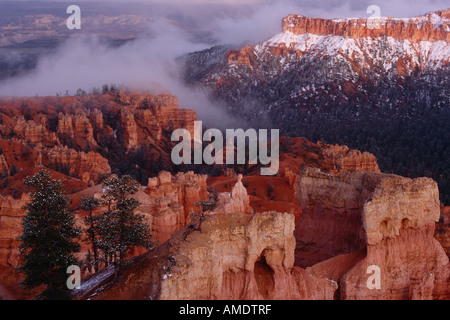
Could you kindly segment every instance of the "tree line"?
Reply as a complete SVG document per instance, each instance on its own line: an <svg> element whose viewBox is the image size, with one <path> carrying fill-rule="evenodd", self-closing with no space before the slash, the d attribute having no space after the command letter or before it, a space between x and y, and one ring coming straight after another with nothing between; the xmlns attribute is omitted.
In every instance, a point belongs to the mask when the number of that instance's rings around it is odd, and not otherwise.
<svg viewBox="0 0 450 320"><path fill-rule="evenodd" d="M47 299L61 299L68 298L66 284L67 276L66 271L68 266L75 265L98 272L101 268L113 264L117 275L122 270L129 251L132 247L152 248L157 242L153 241L149 226L144 221L144 216L133 212L140 204L138 200L132 196L138 191L139 185L130 176L112 177L104 181L102 185L104 192L101 198L83 197L81 203L81 208L89 213L84 221L86 227L84 231L76 225L74 213L69 208L69 198L64 193L62 181L52 179L48 170L41 170L34 175L25 179L24 183L33 189L30 195L32 200L22 208L27 212L22 221L23 233L18 239L20 243L19 249L23 263L18 268L19 272L24 273L25 279L19 284L28 290L44 285L46 289L41 296ZM74 255L80 251L80 241L84 232L84 240L91 246L85 261L79 261ZM95 210L101 206L105 208L100 214L94 214Z"/></svg>
<svg viewBox="0 0 450 320"><path fill-rule="evenodd" d="M71 299L66 283L68 266L77 266L86 271L95 273L113 264L116 280L126 265L130 250L135 247L152 248L158 244L158 240L154 241L149 226L144 220L144 216L134 212L141 204L133 195L139 190L139 185L130 175L113 176L102 182L103 193L101 197L82 196L80 207L86 213L84 230L76 224L74 212L69 209L70 200L64 192L62 180L52 179L49 170L42 169L31 177L25 178L24 183L33 189L30 195L31 199L23 208L26 212L22 222L23 232L19 239L20 243L19 247L22 263L17 269L26 276L20 283L26 290L44 286L46 290L39 296L44 299ZM213 210L217 204L218 194L215 188L209 187L207 199L193 204L200 209L191 215L191 223L188 227L185 236L194 231L202 232L201 227L207 213ZM75 256L80 250L80 241L85 241L90 247L84 260L80 261Z"/></svg>

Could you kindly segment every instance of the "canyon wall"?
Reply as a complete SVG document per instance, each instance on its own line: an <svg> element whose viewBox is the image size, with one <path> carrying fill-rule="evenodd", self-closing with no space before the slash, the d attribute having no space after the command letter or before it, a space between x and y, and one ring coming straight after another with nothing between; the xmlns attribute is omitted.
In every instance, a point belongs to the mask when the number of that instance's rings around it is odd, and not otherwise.
<svg viewBox="0 0 450 320"><path fill-rule="evenodd" d="M135 212L144 216L144 221L149 225L153 238L161 244L168 240L174 232L183 228L190 222L190 214L200 210L193 204L207 198L206 175L197 175L191 172L178 174L174 176L163 170L158 177L149 179L149 185L136 193L134 197L141 203ZM15 299L31 297L36 291L26 291L19 288L19 282L21 275L14 269L20 264L19 247L20 242L16 239L22 234L22 218L26 213L22 208L29 200L29 193L23 193L20 199L15 199L9 195L5 197L0 196L0 298ZM75 210L77 225L82 228L86 227L83 222L87 212L78 208L81 196L90 196L101 198L103 191L100 184L71 195L72 205ZM76 255L80 260L84 260L87 252L90 247L87 243L81 242L81 252ZM130 255L135 256L147 252L142 248L134 248ZM101 213L105 208L100 207L95 210L94 215ZM74 183L79 183L74 179Z"/></svg>
<svg viewBox="0 0 450 320"><path fill-rule="evenodd" d="M82 180L92 185L101 177L108 176L111 174L111 168L107 160L97 153L92 151L87 153L82 152L78 152L65 146L57 146L46 151L44 164L50 167L61 168L60 170L67 170L66 172L71 175L77 176L82 178Z"/></svg>
<svg viewBox="0 0 450 320"><path fill-rule="evenodd" d="M19 265L20 258L19 253L19 241L16 239L21 235L22 227L22 219L24 212L22 209L29 199L29 195L23 194L21 199L14 199L10 196L4 197L0 196L0 299L16 299L25 298L33 294L19 289L18 283L22 278L21 276L15 268Z"/></svg>
<svg viewBox="0 0 450 320"><path fill-rule="evenodd" d="M355 83L360 82L359 77L353 77L357 74L365 78L374 76L371 72L387 74L393 73L405 77L417 68L420 70L440 68L449 64L450 60L448 46L450 39L450 9L412 18L392 18L384 17L364 19L360 18L340 19L330 19L312 18L294 14L290 14L282 20L282 33L275 35L266 41L251 47L246 46L238 50L230 50L224 58L228 65L247 67L254 70L251 74L256 73L257 77L270 75L265 70L265 65L275 56L282 56L281 64L292 63L291 57L301 60L308 64L317 61L322 60L324 64L331 63L337 68L342 61L348 63L348 70L342 69L348 76L348 82L342 86L344 92L351 93L357 90ZM231 68L228 77L220 77L216 84L220 87L233 82ZM380 52L375 56L373 52Z"/></svg>
<svg viewBox="0 0 450 320"><path fill-rule="evenodd" d="M435 237L441 244L446 252L447 256L449 256L450 258L450 207L446 206L448 207L441 207L441 216L439 221L436 226Z"/></svg>
<svg viewBox="0 0 450 320"><path fill-rule="evenodd" d="M178 98L169 94L151 95L122 90L122 91L103 95L23 98L18 99L4 98L0 100L0 143L6 156L0 160L0 169L7 175L14 164L16 172L30 168L30 163L37 167L44 166L67 175L75 176L93 185L112 172L118 165L114 163L120 157L126 161L130 157L141 165L135 168L146 172L147 176L154 175L162 169L170 155L170 138L169 133L178 128L185 128L193 134L194 122L198 118L193 110L179 109ZM154 162L159 161L160 170L151 173L152 168L144 159Z"/></svg>
<svg viewBox="0 0 450 320"><path fill-rule="evenodd" d="M192 172L184 173L179 173L173 177L169 172L163 171L157 177L149 179L149 182L145 192L148 196L149 211L146 213L151 215L151 227L152 235L162 243L169 239L173 232L185 227L190 220L190 215L201 210L195 204L208 197L206 179L207 175L197 175Z"/></svg>
<svg viewBox="0 0 450 320"><path fill-rule="evenodd" d="M336 176L329 174L323 173L318 169L306 169L300 177L297 188L297 192L302 210L302 215L295 231L297 241L296 264L303 267L309 267L317 263L341 254L348 254L359 250L364 247L365 242L361 217L361 208L372 190L361 177L367 173L346 173Z"/></svg>
<svg viewBox="0 0 450 320"><path fill-rule="evenodd" d="M376 157L372 154L368 152L362 152L358 150L352 149L346 146L333 145L329 145L325 144L319 142L318 144L321 148L325 161L332 164L333 168L332 172L336 174L346 171L359 171L376 172L380 172Z"/></svg>
<svg viewBox="0 0 450 320"><path fill-rule="evenodd" d="M192 227L190 215L201 211L195 204L208 198L208 176L191 172L174 174L162 170L134 195L142 204L136 211L144 216L160 246L149 252L139 249L132 252L132 256L147 253L134 259L117 284L97 297L108 299L397 299L450 299L448 247L449 210L443 207L441 218L436 182L423 178L413 180L381 173L374 155L339 146L312 143L300 138L281 138L287 145L280 157L280 177L251 176L244 178L228 170L227 174L234 179L219 193L217 206L202 225L201 232ZM153 96L123 92L117 96L81 97L63 97L58 100L30 99L20 105L29 105L29 109L22 110L17 101L1 105L0 144L0 170L3 175L0 203L0 298L28 298L34 293L18 289L20 277L14 268L19 264L18 237L21 232L22 207L28 199L28 190L23 185L22 180L44 166L61 172L52 172L55 178L63 180L80 224L86 213L78 208L81 195L101 197L102 189L98 181L114 172L108 152L113 151L142 158L135 165L136 170L156 161L151 152L138 149L144 145L159 155L167 155L170 144L166 133L181 126L193 132L194 111L178 109L178 100L170 95ZM381 290L367 289L367 267L378 265L381 271ZM310 165L317 168L298 171ZM88 247L83 245L82 259Z"/></svg>
<svg viewBox="0 0 450 320"><path fill-rule="evenodd" d="M202 226L202 232L185 229L176 232L165 245L137 259L135 264L125 271L121 281L110 289L99 294L93 299L165 299L169 300L190 299L224 299L228 300L245 299L332 299L337 286L336 282L311 276L307 271L294 266L295 240L293 236L294 224L294 215L275 212L266 212L249 215L237 213L212 215L207 217Z"/></svg>
<svg viewBox="0 0 450 320"><path fill-rule="evenodd" d="M310 18L300 15L291 14L284 18L282 22L283 31L289 31L296 35L310 33L317 35L329 35L342 36L348 38L352 38L388 36L398 39L410 39L415 42L424 41L450 41L450 35L448 32L450 16L450 10L444 10L428 14L417 18L401 19L388 18L384 17L369 19L330 19Z"/></svg>
<svg viewBox="0 0 450 320"><path fill-rule="evenodd" d="M440 216L439 194L437 184L429 178L409 179L394 175L362 172L344 173L336 176L323 173L318 170L306 170L298 183L298 194L302 208L302 216L295 231L297 240L296 263L307 268L313 274L335 280L339 283L340 299L447 299L450 293L450 264L443 248L433 236L436 223ZM368 275L367 270L373 264L381 269L381 289L370 290L367 286Z"/></svg>

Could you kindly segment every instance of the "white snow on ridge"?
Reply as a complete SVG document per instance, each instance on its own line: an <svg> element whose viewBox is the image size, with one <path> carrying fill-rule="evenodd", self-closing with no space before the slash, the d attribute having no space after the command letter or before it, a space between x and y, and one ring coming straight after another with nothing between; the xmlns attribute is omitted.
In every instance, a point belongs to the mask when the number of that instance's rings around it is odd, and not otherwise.
<svg viewBox="0 0 450 320"><path fill-rule="evenodd" d="M421 27L425 21L428 21L432 23L435 29L441 27L444 23L448 24L450 23L450 19L446 19L445 17L441 17L435 13L431 13L431 14L425 16L421 16L412 18L410 19L415 23L416 23ZM448 26L447 28L446 32L447 30L448 32Z"/></svg>
<svg viewBox="0 0 450 320"><path fill-rule="evenodd" d="M284 31L261 44L255 47L255 54L259 57L266 53L270 47L285 46L290 49L295 53L298 50L310 57L319 55L334 56L339 55L351 59L360 64L364 65L368 58L373 63L378 63L387 67L391 68L399 58L410 60L415 64L421 64L422 66L435 67L442 65L443 61L450 61L450 44L445 41L421 41L417 43L412 43L406 39L397 39L390 37L383 37L375 38L365 37L356 39L330 35L318 35L306 33L300 35L296 35L289 31Z"/></svg>

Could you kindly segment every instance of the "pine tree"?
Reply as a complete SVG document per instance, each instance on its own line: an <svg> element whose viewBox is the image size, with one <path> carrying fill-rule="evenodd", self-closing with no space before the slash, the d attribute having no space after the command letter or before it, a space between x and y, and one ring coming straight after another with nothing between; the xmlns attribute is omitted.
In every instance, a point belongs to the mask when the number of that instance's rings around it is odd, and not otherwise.
<svg viewBox="0 0 450 320"><path fill-rule="evenodd" d="M209 187L208 188L208 199L206 200L202 199L199 203L194 203L195 206L200 208L200 211L192 214L190 215L191 219L194 223L198 221L198 226L194 229L201 232L201 227L203 222L206 218L206 214L207 212L211 212L216 208L218 200L218 193L216 188L211 186Z"/></svg>
<svg viewBox="0 0 450 320"><path fill-rule="evenodd" d="M89 263L93 262L95 272L99 272L99 261L97 239L97 219L93 216L93 212L96 208L102 204L102 200L92 197L88 197L82 196L81 207L82 209L88 211L88 216L86 217L84 222L87 227L86 231L85 231L88 236L88 242L92 245L93 259L88 259Z"/></svg>
<svg viewBox="0 0 450 320"><path fill-rule="evenodd" d="M98 219L99 248L103 250L106 264L113 262L117 270L120 270L126 257L127 252L134 246L139 246L147 248L151 247L155 244L150 233L150 228L144 221L144 216L136 214L134 211L141 203L135 198L131 196L139 190L139 184L128 175L125 175L119 178L113 177L104 181L103 186L105 192L103 196L104 202L108 208Z"/></svg>
<svg viewBox="0 0 450 320"><path fill-rule="evenodd" d="M21 283L25 288L30 289L45 285L44 298L64 298L66 293L65 288L67 277L66 271L69 266L79 264L73 253L80 251L80 245L74 240L80 236L80 229L76 227L74 214L68 210L69 199L63 192L62 181L51 179L50 173L45 170L41 170L32 177L27 177L23 182L34 190L31 194L31 202L23 207L27 212L22 221L23 233L18 239L21 243L19 247L23 264L18 267L19 271L25 273L25 279Z"/></svg>

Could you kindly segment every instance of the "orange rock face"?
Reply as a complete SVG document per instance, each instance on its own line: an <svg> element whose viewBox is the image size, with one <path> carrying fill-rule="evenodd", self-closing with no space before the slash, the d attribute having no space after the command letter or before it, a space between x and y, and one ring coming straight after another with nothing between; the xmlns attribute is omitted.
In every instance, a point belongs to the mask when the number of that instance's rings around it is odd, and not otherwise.
<svg viewBox="0 0 450 320"><path fill-rule="evenodd" d="M193 110L185 109L179 109L178 104L178 98L174 96L166 94L156 96L152 97L149 102L150 107L156 119L166 131L171 131L175 130L179 128L183 128L189 131L192 137L194 134L194 123L197 119L197 115Z"/></svg>
<svg viewBox="0 0 450 320"><path fill-rule="evenodd" d="M123 129L123 134L126 146L129 148L136 147L138 144L138 138L137 125L135 121L134 114L130 111L126 110L122 110L120 114L121 114L121 125Z"/></svg>
<svg viewBox="0 0 450 320"><path fill-rule="evenodd" d="M250 205L250 200L247 191L242 182L242 175L239 174L237 182L230 193L226 192L219 194L217 206L213 211L214 214L220 214L238 212L248 214L253 213L253 210Z"/></svg>
<svg viewBox="0 0 450 320"><path fill-rule="evenodd" d="M80 149L84 150L88 146L91 148L95 148L97 145L93 135L93 128L88 118L85 113L77 114L74 115L70 114L64 114L60 113L58 117L59 118L57 135L63 139L72 139L78 145Z"/></svg>
<svg viewBox="0 0 450 320"><path fill-rule="evenodd" d="M47 154L49 166L53 165L56 167L61 166L66 167L70 174L82 177L83 175L83 180L93 185L93 182L103 175L109 175L111 171L108 161L99 154L94 152L88 152L87 154L83 152L78 152L72 149L65 147L56 147L49 149Z"/></svg>
<svg viewBox="0 0 450 320"><path fill-rule="evenodd" d="M162 138L162 131L171 132L179 128L184 128L188 130L193 137L194 131L194 121L197 121L197 115L193 110L185 109L179 109L178 98L168 94L163 94L155 96L147 95L140 95L128 93L124 93L121 97L122 103L127 103L129 106L125 108L120 108L121 125L125 142L128 148L139 146L144 142L159 143Z"/></svg>
<svg viewBox="0 0 450 320"><path fill-rule="evenodd" d="M168 133L179 128L187 128L193 135L194 123L197 119L195 111L178 108L178 98L168 94L156 95L140 94L124 90L119 93L77 97L41 97L14 99L5 98L0 100L0 114L3 120L0 126L0 139L2 147L8 152L0 161L0 170L7 174L14 164L19 171L30 167L30 163L35 166L45 166L65 174L75 175L87 182L95 181L98 177L109 174L111 170L108 161L115 161L106 154L117 152L123 147L128 151L120 151L125 157L134 152L140 152L142 166L150 167L144 160L155 161L161 157L161 163L167 162L170 153Z"/></svg>
<svg viewBox="0 0 450 320"><path fill-rule="evenodd" d="M120 281L93 298L100 299L204 299L446 299L450 296L450 264L443 248L433 237L434 225L439 219L439 205L437 184L429 178L410 179L374 172L344 172L337 176L315 169L304 170L298 184L297 192L303 211L297 222L292 214L273 212L258 213L251 215L239 213L219 213L208 216L202 227L202 233L186 229L178 230L167 243L139 258L126 270ZM369 288L370 269L373 265L380 269L380 288ZM169 181L169 175L161 180Z"/></svg>
<svg viewBox="0 0 450 320"><path fill-rule="evenodd" d="M450 10L443 10L418 18L405 19L381 18L379 22L374 19L370 22L369 19L337 19L333 20L329 19L310 18L300 15L290 15L284 18L282 22L283 31L289 31L297 35L306 33L310 33L318 35L334 35L357 39L363 37L373 37L386 36L398 39L410 39L415 42L424 41L437 41L441 40L446 41L450 41L450 35L448 31L450 14ZM432 20L445 18L442 24L435 26Z"/></svg>
<svg viewBox="0 0 450 320"><path fill-rule="evenodd" d="M24 194L21 199L14 199L10 196L4 197L0 196L0 297L4 299L22 299L27 297L31 294L19 289L18 282L21 277L15 268L19 265L20 258L18 247L19 243L16 239L21 235L22 227L22 222L23 212L22 207L29 200L28 196Z"/></svg>
<svg viewBox="0 0 450 320"><path fill-rule="evenodd" d="M450 299L448 246L449 208L440 208L436 183L424 178L414 180L380 173L375 156L345 147L310 142L305 139L283 137L281 141L280 174L274 178L255 175L259 168L255 166L249 168L250 174L244 178L227 169L223 177L210 177L189 172L173 174L162 170L134 195L142 203L135 211L144 216L160 246L133 260L117 283L98 295L98 299L399 299ZM34 293L18 289L19 276L14 268L19 264L18 237L21 232L22 207L28 199L29 190L21 181L43 166L60 171L51 173L58 179L63 178L80 226L85 214L78 207L82 195L101 196L103 191L98 181L112 172L101 142L112 141L108 146L130 154L137 151L144 144L164 158L171 151L167 133L176 128L186 128L193 134L194 111L178 109L178 99L170 95L156 96L123 92L119 94L89 97L37 98L26 100L30 111L25 114L16 101L0 102L0 112L4 120L0 127L0 171L3 177L0 199L0 298L30 298ZM195 204L208 197L208 185L217 187L219 194L217 207L202 224L202 233L186 226L191 222L190 215L200 210ZM370 290L367 286L367 268L375 264L381 270L381 289ZM229 57L237 63L251 63L251 57L240 59ZM88 246L84 243L79 258L85 257ZM147 251L136 249L131 256L142 254ZM94 104L89 109L80 106ZM137 154L145 159L149 154Z"/></svg>
<svg viewBox="0 0 450 320"><path fill-rule="evenodd" d="M449 256L450 258L450 207L442 207L441 210L441 216L438 223L436 225L435 237L440 243L443 247L446 252L447 256Z"/></svg>
<svg viewBox="0 0 450 320"><path fill-rule="evenodd" d="M313 143L303 138L294 138L282 137L280 140L281 149L280 160L280 174L288 178L290 185L296 188L297 183L300 176L300 171L305 168L319 168L324 172L336 174L348 171L357 171L380 172L376 157L372 154L367 152L361 152L358 150L350 149L346 146L332 145L326 144L321 142Z"/></svg>
<svg viewBox="0 0 450 320"><path fill-rule="evenodd" d="M74 194L83 189L92 186L111 174L110 158L106 158L109 151L118 151L131 154L144 145L151 151L156 152L141 151L142 164L151 167L146 161L155 161L159 155L163 160L170 152L170 142L167 138L167 132L179 127L184 127L193 131L193 121L197 119L194 111L178 109L178 98L167 94L158 96L125 92L121 93L78 97L60 97L4 98L0 99L0 113L2 120L0 127L0 172L2 176L0 210L0 298L25 298L30 294L18 288L19 276L14 268L18 265L18 243L15 238L21 234L21 219L25 213L21 208L24 204L23 198L31 191L22 183L26 176L34 174L37 169L46 168L50 170L56 179L64 179L65 191L69 194ZM168 239L173 232L185 226L190 213L197 209L193 204L206 197L206 179L189 173L177 175L171 187L174 191L173 199L164 195L154 199L142 191L137 194L142 203L138 211L146 216L156 238L163 242ZM84 258L85 251L80 253L80 258Z"/></svg>
<svg viewBox="0 0 450 320"><path fill-rule="evenodd" d="M450 268L449 260L442 247L433 237L435 222L439 221L439 201L437 185L433 180L425 178L413 180L396 176L377 173L349 172L335 176L323 173L318 170L307 170L299 181L297 191L303 211L295 232L297 241L296 264L317 271L316 275L321 275L339 282L341 299L448 299L450 292L449 282ZM371 289L367 286L368 277L367 269L374 265L381 269L381 289ZM335 266L341 266L340 272Z"/></svg>
<svg viewBox="0 0 450 320"><path fill-rule="evenodd" d="M396 42L398 47L402 47L401 54L392 46L389 55L383 63L393 65L400 76L408 76L415 68L422 69L428 64L432 65L441 63L445 65L449 64L448 49L448 43L450 39L450 10L448 9L408 19L404 19L384 17L363 19L323 19L306 17L302 15L290 14L282 20L282 34L277 35L265 42L251 47L247 46L239 50L230 50L225 58L230 66L246 65L256 70L267 53L285 58L291 56L301 60L305 57L314 57L326 60L338 56L348 62L354 71L363 75L366 68L370 68L381 63L378 58L373 56L371 52L377 45L372 43L379 41ZM358 89L354 82L350 81L343 86L343 90L347 92L353 92ZM216 86L230 85L227 80L222 77L217 80ZM385 47L378 47L374 50L385 50ZM424 54L418 52L423 50L428 53ZM334 41L329 41L332 37Z"/></svg>
<svg viewBox="0 0 450 320"><path fill-rule="evenodd" d="M186 236L186 229L178 231L167 244L145 255L124 274L125 281L98 295L93 299L139 299L143 297L150 299L231 299L332 299L337 286L333 281L314 277L306 271L294 266L294 258L295 240L293 236L294 222L293 215L274 212L267 212L254 215L232 214L221 214L209 216L202 226L202 232L193 232Z"/></svg>
<svg viewBox="0 0 450 320"><path fill-rule="evenodd" d="M226 57L229 65L233 64L240 65L246 65L250 67L252 67L255 59L256 59L256 57L253 51L254 47L247 46L239 50L231 50L227 53Z"/></svg>
<svg viewBox="0 0 450 320"><path fill-rule="evenodd" d="M333 172L336 173L347 171L359 171L376 172L380 172L377 161L376 157L372 154L367 152L361 152L358 150L350 150L347 146L329 145L318 144L323 147L322 150L322 154L324 155L325 161L333 164Z"/></svg>
<svg viewBox="0 0 450 320"><path fill-rule="evenodd" d="M44 126L31 120L27 121L22 117L20 117L15 119L15 121L13 129L18 138L25 141L29 141L35 144L42 143L45 145L53 145L55 142L57 137L55 133L48 132Z"/></svg>
<svg viewBox="0 0 450 320"><path fill-rule="evenodd" d="M185 227L190 220L190 214L200 211L194 204L199 202L203 199L207 199L207 189L206 180L207 176L197 175L192 172L184 173L179 173L174 177L168 172L162 171L157 178L150 178L145 192L149 197L148 203L149 209L148 213L151 217L151 228L153 236L162 243L169 239L173 232Z"/></svg>

